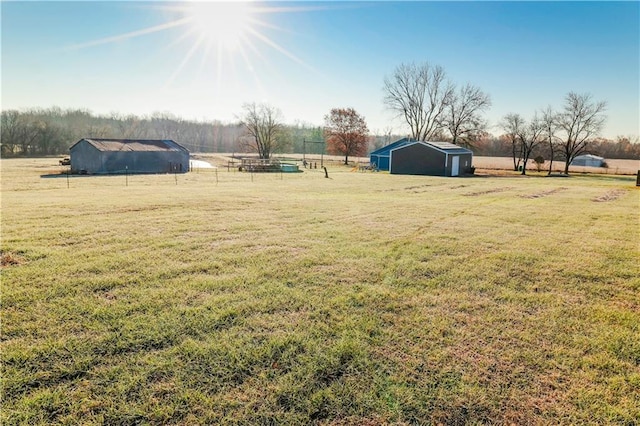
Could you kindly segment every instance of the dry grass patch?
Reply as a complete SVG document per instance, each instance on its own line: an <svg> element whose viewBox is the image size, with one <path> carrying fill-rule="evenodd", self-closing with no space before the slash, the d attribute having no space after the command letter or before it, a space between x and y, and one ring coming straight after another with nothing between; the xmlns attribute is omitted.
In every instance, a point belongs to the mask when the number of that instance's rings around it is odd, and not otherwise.
<svg viewBox="0 0 640 426"><path fill-rule="evenodd" d="M614 201L626 193L626 190L616 189L615 190L611 190L597 197L593 198L594 203L595 202L603 202Z"/></svg>
<svg viewBox="0 0 640 426"><path fill-rule="evenodd" d="M2 253L23 256L23 264L2 269L2 424L431 424L634 424L640 416L640 315L640 272L637 233L637 195L632 177L575 177L559 180L536 177L513 177L460 179L351 172L349 167L331 166L329 180L316 170L281 176L206 170L178 176L132 176L127 184L120 176L65 180L39 178L38 160L2 161ZM620 191L615 203L595 203L591 200L609 191ZM518 194L553 194L532 199Z"/></svg>
<svg viewBox="0 0 640 426"><path fill-rule="evenodd" d="M527 198L532 199L544 197L557 193L561 191L567 190L569 188L563 187L557 187L559 188L555 188L548 190L530 194L520 196L523 198Z"/></svg>
<svg viewBox="0 0 640 426"><path fill-rule="evenodd" d="M508 191L513 189L513 187L496 187L498 188L493 188L491 189L463 194L465 196L469 196L473 197L477 196L490 194L503 192Z"/></svg>
<svg viewBox="0 0 640 426"><path fill-rule="evenodd" d="M16 252L8 251L0 251L0 265L3 267L15 266L23 264L26 260L22 255Z"/></svg>

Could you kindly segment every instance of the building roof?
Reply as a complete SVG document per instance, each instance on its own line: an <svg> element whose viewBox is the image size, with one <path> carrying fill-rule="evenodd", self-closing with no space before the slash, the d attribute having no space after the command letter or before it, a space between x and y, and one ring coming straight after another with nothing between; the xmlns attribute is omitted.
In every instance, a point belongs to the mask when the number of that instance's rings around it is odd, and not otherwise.
<svg viewBox="0 0 640 426"><path fill-rule="evenodd" d="M465 154L472 153L472 151L457 145L448 142L426 141L427 142L418 141L408 138L404 138L399 140L370 153L370 155L385 156L389 156L389 153L393 150L401 148L408 145L412 145L417 143L429 146L443 152L451 154Z"/></svg>
<svg viewBox="0 0 640 426"><path fill-rule="evenodd" d="M590 154L585 154L574 157L574 160L585 159L600 160L604 160L604 158L602 157Z"/></svg>
<svg viewBox="0 0 640 426"><path fill-rule="evenodd" d="M415 140L408 138L404 138L390 144L380 148L370 153L370 155L385 156L389 156L390 151L395 148L409 144L415 142Z"/></svg>
<svg viewBox="0 0 640 426"><path fill-rule="evenodd" d="M424 144L429 145L441 151L449 153L465 154L472 153L472 151L457 145L447 142L425 141Z"/></svg>
<svg viewBox="0 0 640 426"><path fill-rule="evenodd" d="M98 150L104 152L137 151L135 152L146 151L187 151L186 149L172 140L145 140L123 139L105 139L83 138L75 144L72 147L83 141L87 142Z"/></svg>

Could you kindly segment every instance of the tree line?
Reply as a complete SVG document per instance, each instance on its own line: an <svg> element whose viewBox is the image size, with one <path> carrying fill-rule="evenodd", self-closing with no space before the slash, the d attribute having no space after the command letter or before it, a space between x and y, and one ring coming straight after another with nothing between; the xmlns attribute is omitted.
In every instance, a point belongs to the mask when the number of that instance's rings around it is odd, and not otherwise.
<svg viewBox="0 0 640 426"><path fill-rule="evenodd" d="M241 122L229 123L186 120L169 113L156 113L148 117L141 117L133 115L112 114L107 116L93 114L87 110L52 108L38 108L23 110L6 110L1 113L1 135L0 144L2 157L64 155L72 144L84 137L130 139L172 139L178 141L193 152L211 153L218 152L244 152L252 150L246 143L246 131ZM274 152L311 153L330 153L322 144L304 142L326 141L329 146L329 139L325 131L327 124L323 127L300 122L288 125L282 124L285 143L277 146ZM640 159L640 144L637 137L619 136L613 140L596 137L589 144L589 152L607 158ZM512 156L512 143L507 134L494 135L482 130L468 145L476 155L489 156ZM390 129L368 133L363 155L407 135L393 133ZM442 134L437 136L439 140L452 141L451 135ZM545 154L543 148L534 151L535 155Z"/></svg>
<svg viewBox="0 0 640 426"><path fill-rule="evenodd" d="M173 139L193 152L209 153L216 152L253 152L263 159L275 153L341 154L348 161L349 156L365 156L372 151L405 136L422 141L447 141L469 148L477 155L512 157L514 169L526 173L526 163L535 158L549 161L549 172L555 160L564 162L566 173L572 160L580 154L589 153L609 158L640 159L640 145L637 138L618 136L615 141L598 137L605 121L606 102L593 100L590 94L567 93L562 106L556 110L551 107L538 111L528 120L517 113L508 113L496 126L502 132L496 135L489 132L489 125L483 115L491 106L491 96L469 83L459 85L449 80L443 67L426 63L400 64L383 82L383 104L408 126L409 134L395 135L390 129L370 133L365 118L351 107L333 108L324 118L324 127L301 122L285 124L280 110L273 105L250 103L244 104L236 122L186 120L170 112L157 112L147 116L117 114L95 115L84 109L39 108L2 111L0 150L1 157L66 155L70 146L81 138L146 139Z"/></svg>
<svg viewBox="0 0 640 426"><path fill-rule="evenodd" d="M64 109L57 107L50 108L35 108L24 110L2 110L1 118L0 154L4 157L61 155L68 154L70 146L82 138L123 139L173 139L193 152L209 153L220 152L245 152L250 149L247 145L247 131L242 122L224 123L216 120L210 121L200 121L188 120L168 112L158 112L148 116L126 115L115 113L108 115L96 115L85 109ZM289 125L282 125L281 144L280 148L293 152L321 153L320 146L303 146L304 140L318 140L323 138L323 128L306 123L299 122Z"/></svg>

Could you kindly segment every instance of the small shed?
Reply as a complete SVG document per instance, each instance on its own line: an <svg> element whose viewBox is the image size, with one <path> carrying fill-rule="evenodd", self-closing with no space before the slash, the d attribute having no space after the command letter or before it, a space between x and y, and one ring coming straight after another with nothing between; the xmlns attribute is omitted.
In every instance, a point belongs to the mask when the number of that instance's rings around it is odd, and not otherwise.
<svg viewBox="0 0 640 426"><path fill-rule="evenodd" d="M393 174L446 176L457 176L464 174L471 173L473 152L467 149L448 142L428 142L416 141L408 138L404 138L370 153L370 164L377 164L378 170L387 170Z"/></svg>
<svg viewBox="0 0 640 426"><path fill-rule="evenodd" d="M605 159L599 156L588 154L576 156L569 165L575 166L596 167L603 167L605 163Z"/></svg>
<svg viewBox="0 0 640 426"><path fill-rule="evenodd" d="M438 176L447 176L452 177L471 172L473 152L467 149L448 142L433 142L414 142L398 146L390 150L390 164L389 171L393 174L425 175Z"/></svg>
<svg viewBox="0 0 640 426"><path fill-rule="evenodd" d="M105 139L83 138L70 147L70 154L71 170L75 173L99 174L138 173L186 173L189 169L189 151L172 140L143 140L121 139Z"/></svg>

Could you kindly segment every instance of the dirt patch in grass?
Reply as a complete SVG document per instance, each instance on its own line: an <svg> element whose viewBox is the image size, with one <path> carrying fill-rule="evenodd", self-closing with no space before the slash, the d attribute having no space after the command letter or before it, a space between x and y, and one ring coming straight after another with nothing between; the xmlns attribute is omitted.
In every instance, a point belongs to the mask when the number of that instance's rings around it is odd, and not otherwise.
<svg viewBox="0 0 640 426"><path fill-rule="evenodd" d="M591 201L597 202L601 202L614 201L623 195L626 191L619 189L614 189L616 190L611 190L598 197L595 198Z"/></svg>
<svg viewBox="0 0 640 426"><path fill-rule="evenodd" d="M558 192L563 191L567 189L566 187L561 187L557 188L546 191L524 195L520 197L525 198L531 199L540 198L551 195Z"/></svg>
<svg viewBox="0 0 640 426"><path fill-rule="evenodd" d="M414 185L401 188L400 187L396 188L392 188L376 190L376 192L390 192L405 191L415 193L425 192L433 188L442 186L442 184L434 183L429 183L431 184Z"/></svg>
<svg viewBox="0 0 640 426"><path fill-rule="evenodd" d="M406 187L403 189L408 190L413 190L422 188L432 186L427 184L425 185L418 185Z"/></svg>
<svg viewBox="0 0 640 426"><path fill-rule="evenodd" d="M5 267L16 266L20 265L26 262L26 259L18 253L10 251L0 251L0 261L1 267Z"/></svg>
<svg viewBox="0 0 640 426"><path fill-rule="evenodd" d="M500 188L495 188L483 191L474 192L463 194L465 196L477 196L489 194L494 193L498 193L506 191L513 189L512 187L498 187Z"/></svg>

